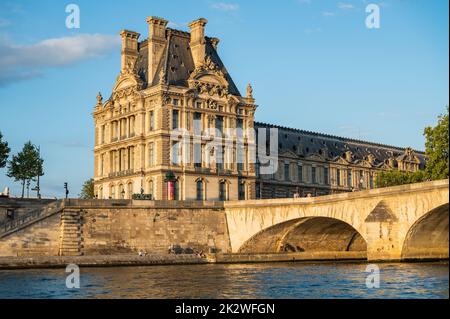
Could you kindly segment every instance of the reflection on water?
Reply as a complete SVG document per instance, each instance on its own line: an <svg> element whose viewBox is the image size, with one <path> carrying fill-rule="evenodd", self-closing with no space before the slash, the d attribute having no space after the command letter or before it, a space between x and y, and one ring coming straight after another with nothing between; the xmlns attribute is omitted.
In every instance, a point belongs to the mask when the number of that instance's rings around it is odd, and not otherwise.
<svg viewBox="0 0 450 319"><path fill-rule="evenodd" d="M366 284L366 263L285 263L261 264L209 265L164 266L112 268L81 268L81 289L67 289L65 285L66 274L64 269L42 270L24 270L0 271L0 298L241 298L407 298L449 298L449 271L448 262L441 263L401 264L379 264L381 280L379 289L367 289Z"/></svg>

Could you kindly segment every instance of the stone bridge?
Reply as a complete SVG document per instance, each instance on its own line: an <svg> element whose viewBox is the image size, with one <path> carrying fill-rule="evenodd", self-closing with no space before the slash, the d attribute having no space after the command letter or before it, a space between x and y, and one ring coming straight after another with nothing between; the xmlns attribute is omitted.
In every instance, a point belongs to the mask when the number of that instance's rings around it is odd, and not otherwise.
<svg viewBox="0 0 450 319"><path fill-rule="evenodd" d="M449 180L442 180L366 191L311 198L265 200L234 202L225 203L225 210L232 253L309 252L358 252L367 252L367 260L408 260L449 258Z"/></svg>

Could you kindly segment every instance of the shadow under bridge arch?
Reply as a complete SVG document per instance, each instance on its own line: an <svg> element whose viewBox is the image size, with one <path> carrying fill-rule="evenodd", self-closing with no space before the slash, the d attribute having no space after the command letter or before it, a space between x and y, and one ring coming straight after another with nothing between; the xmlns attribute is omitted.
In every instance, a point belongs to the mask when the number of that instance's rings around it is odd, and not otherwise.
<svg viewBox="0 0 450 319"><path fill-rule="evenodd" d="M272 226L261 231L245 242L239 249L239 253L266 253L289 252L343 252L350 251L367 252L367 246L366 242L359 232L345 222L337 219L325 217L306 217L285 222Z"/></svg>
<svg viewBox="0 0 450 319"><path fill-rule="evenodd" d="M430 211L417 221L413 225L408 232L403 245L402 254L402 260L447 259L449 258L449 204L447 203Z"/></svg>

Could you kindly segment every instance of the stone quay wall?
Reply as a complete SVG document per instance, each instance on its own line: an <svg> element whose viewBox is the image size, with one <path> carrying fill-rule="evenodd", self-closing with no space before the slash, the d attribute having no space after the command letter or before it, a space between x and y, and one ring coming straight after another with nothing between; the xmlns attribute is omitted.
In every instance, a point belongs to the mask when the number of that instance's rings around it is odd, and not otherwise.
<svg viewBox="0 0 450 319"><path fill-rule="evenodd" d="M167 254L170 245L177 245L184 249L190 248L197 251L220 253L226 253L231 251L225 213L221 204L212 202L204 203L181 204L174 202L118 201L113 202L105 201L71 201L66 203L61 211L17 231L0 239L0 256L59 256L136 254L140 251L156 254Z"/></svg>

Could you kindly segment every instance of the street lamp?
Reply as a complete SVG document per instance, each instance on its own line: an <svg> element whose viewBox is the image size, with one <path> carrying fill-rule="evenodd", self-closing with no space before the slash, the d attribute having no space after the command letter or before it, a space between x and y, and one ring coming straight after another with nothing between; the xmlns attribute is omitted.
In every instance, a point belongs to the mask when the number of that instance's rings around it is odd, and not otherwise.
<svg viewBox="0 0 450 319"><path fill-rule="evenodd" d="M66 181L64 184L65 194L65 198L67 199L69 194L68 185L68 184Z"/></svg>

